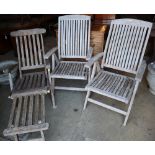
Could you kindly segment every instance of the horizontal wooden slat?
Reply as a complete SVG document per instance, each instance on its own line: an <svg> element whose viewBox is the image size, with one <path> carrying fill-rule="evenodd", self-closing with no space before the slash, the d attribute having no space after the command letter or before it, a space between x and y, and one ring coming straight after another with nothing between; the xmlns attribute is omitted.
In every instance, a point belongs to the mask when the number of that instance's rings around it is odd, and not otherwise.
<svg viewBox="0 0 155 155"><path fill-rule="evenodd" d="M9 129L5 129L3 133L5 137L6 136L9 136L18 134L22 134L30 132L34 132L42 130L47 130L49 126L49 124L48 123L44 123L42 124L32 125L21 127Z"/></svg>

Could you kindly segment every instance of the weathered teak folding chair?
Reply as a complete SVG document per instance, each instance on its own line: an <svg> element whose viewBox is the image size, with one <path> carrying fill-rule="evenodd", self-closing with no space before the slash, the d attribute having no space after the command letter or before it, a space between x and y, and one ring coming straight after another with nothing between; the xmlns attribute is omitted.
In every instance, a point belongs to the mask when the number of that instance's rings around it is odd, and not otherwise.
<svg viewBox="0 0 155 155"><path fill-rule="evenodd" d="M139 20L131 19L118 19L112 21L111 24L106 44L105 49L103 54L103 52L97 55L89 61L86 65L88 67L94 65L92 73L91 80L86 87L87 93L84 105L84 109L85 109L88 101L111 110L119 113L125 116L124 126L126 125L137 90L139 84L142 79L143 74L145 70L146 64L143 60L144 55L146 47L149 37L152 25L152 23L147 22ZM111 98L123 102L128 105L127 111L114 107L98 101L89 97L91 92L106 96ZM99 65L98 61L103 55L101 70L99 70ZM126 72L126 75L122 75L117 72L116 74L115 70L119 71ZM110 68L113 72L111 71L105 70L105 68ZM95 77L96 71L98 71L97 75Z"/></svg>
<svg viewBox="0 0 155 155"><path fill-rule="evenodd" d="M11 32L11 36L15 38L17 49L19 68L20 77L16 81L14 86L12 81L11 74L9 74L10 78L10 87L12 91L11 97L13 100L8 127L4 132L4 136L14 136L16 141L18 139L18 135L25 133L37 132L38 130L41 134L41 138L35 140L44 140L44 135L43 130L48 130L48 123L45 122L45 94L47 94L48 90L47 70L50 70L50 65L46 65L44 57L44 51L43 34L47 31L44 29L31 29L27 30L22 30ZM23 73L26 72L28 73Z"/></svg>
<svg viewBox="0 0 155 155"><path fill-rule="evenodd" d="M12 92L11 96L12 98L14 97L34 94L41 93L47 93L47 80L46 76L47 72L47 69L49 69L49 65L46 65L44 57L44 49L43 36L42 36L46 31L47 30L43 29L37 28L39 29L20 30L12 32L11 31L11 36L15 38L17 49L20 76L16 81L14 85L11 79L11 73L10 76L10 83ZM23 73L27 71L29 73Z"/></svg>
<svg viewBox="0 0 155 155"><path fill-rule="evenodd" d="M89 80L90 76L91 68L85 68L84 66L87 61L91 58L93 50L90 46L90 27L91 21L89 16L81 15L66 15L64 16L59 17L58 22L58 47L54 47L50 52L45 55L45 59L47 59L51 56L52 56L52 60L53 66L52 70L54 71L49 76L51 87L52 85L51 89L70 90L85 91L85 88L54 86L54 79L58 78L63 79ZM58 49L58 58L57 58L55 53ZM65 58L69 59L66 62ZM77 59L77 58L81 60L79 61ZM82 61L83 58L84 61ZM53 91L50 92L53 93ZM77 61L74 60L76 59Z"/></svg>

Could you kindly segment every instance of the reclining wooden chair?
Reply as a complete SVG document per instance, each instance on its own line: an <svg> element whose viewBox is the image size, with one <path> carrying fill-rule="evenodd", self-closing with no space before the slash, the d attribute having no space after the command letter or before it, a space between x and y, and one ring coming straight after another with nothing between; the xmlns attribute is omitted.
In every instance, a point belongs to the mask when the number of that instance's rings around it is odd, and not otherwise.
<svg viewBox="0 0 155 155"><path fill-rule="evenodd" d="M93 69L91 77L91 80L86 87L87 93L84 105L84 109L85 109L88 101L111 110L119 113L125 116L125 120L123 124L125 126L127 122L135 96L139 84L142 79L145 70L146 64L143 60L144 55L146 47L149 37L152 25L152 23L147 22L139 20L131 19L119 19L111 21L111 24L106 44L105 49L103 54L103 52L97 55L91 59L89 61L85 66L90 68L93 64ZM91 98L90 97L91 92L106 96L119 101L123 102L128 105L127 111L111 106ZM101 69L100 71L98 60L103 57L102 62ZM119 71L126 73L126 75L122 75ZM108 69L114 70L109 72ZM98 72L95 77L96 71ZM115 72L117 69L117 73Z"/></svg>
<svg viewBox="0 0 155 155"><path fill-rule="evenodd" d="M84 67L86 62L91 58L93 50L90 46L90 31L91 21L89 16L81 15L66 15L64 16L59 17L58 22L58 47L55 47L45 55L45 59L49 59L50 56L52 56L52 62L53 64L52 73L49 73L50 76L49 76L51 88L52 97L54 98L53 92L52 89L67 90L85 91L85 88L54 86L55 84L54 79L61 78L59 79L64 79L85 80L89 80L90 76L91 68L86 68ZM58 49L58 59L55 52L57 51ZM76 60L80 58L80 61ZM64 59L68 59L67 61Z"/></svg>
<svg viewBox="0 0 155 155"><path fill-rule="evenodd" d="M4 136L14 136L15 140L19 140L17 136L24 133L41 132L41 138L34 140L44 140L44 135L43 131L48 129L49 124L45 122L45 94L47 94L49 88L47 72L50 68L50 65L46 65L44 57L44 50L43 35L46 31L45 29L36 29L22 30L11 32L11 36L15 38L17 49L18 58L19 66L19 75L21 75L17 79L14 85L10 74L9 73L10 79L10 87L12 91L11 97L13 100L8 127L8 128L4 130ZM55 104L54 102L53 100L53 104Z"/></svg>
<svg viewBox="0 0 155 155"><path fill-rule="evenodd" d="M46 64L44 57L44 49L43 36L42 36L46 31L45 29L41 29L37 28L39 29L20 30L12 32L11 31L11 36L15 38L17 50L19 67L19 72L20 76L16 81L14 85L11 79L11 73L10 76L10 83L12 92L11 96L12 98L16 96L28 95L40 93L46 93L47 91L47 82L48 82L46 77L47 71L50 67L50 66ZM40 71L35 71L38 70Z"/></svg>

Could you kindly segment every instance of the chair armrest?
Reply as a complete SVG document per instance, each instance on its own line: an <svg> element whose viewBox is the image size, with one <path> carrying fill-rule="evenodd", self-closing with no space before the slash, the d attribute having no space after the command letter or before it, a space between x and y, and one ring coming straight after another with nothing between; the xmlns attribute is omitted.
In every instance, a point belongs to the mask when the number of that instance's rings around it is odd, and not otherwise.
<svg viewBox="0 0 155 155"><path fill-rule="evenodd" d="M46 53L44 57L45 59L49 59L49 57L55 53L58 49L57 45L56 47L54 47Z"/></svg>
<svg viewBox="0 0 155 155"><path fill-rule="evenodd" d="M88 60L92 57L93 51L93 47L90 47L88 53L87 58L86 56L86 60Z"/></svg>
<svg viewBox="0 0 155 155"><path fill-rule="evenodd" d="M18 70L18 66L15 66L8 74L9 79L10 89L12 91L14 85L13 82L12 75L14 72L15 70L16 72Z"/></svg>
<svg viewBox="0 0 155 155"><path fill-rule="evenodd" d="M138 80L140 82L141 81L146 68L146 62L147 61L143 60L141 65L136 76L136 80Z"/></svg>
<svg viewBox="0 0 155 155"><path fill-rule="evenodd" d="M103 56L103 52L102 52L100 53L99 53L90 59L85 65L86 68L89 68L97 61Z"/></svg>

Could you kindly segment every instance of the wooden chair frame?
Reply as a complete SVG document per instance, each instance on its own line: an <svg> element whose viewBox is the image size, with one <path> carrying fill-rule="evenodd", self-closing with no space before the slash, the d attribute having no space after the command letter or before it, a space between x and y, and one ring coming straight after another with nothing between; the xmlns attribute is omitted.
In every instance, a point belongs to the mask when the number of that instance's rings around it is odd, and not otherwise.
<svg viewBox="0 0 155 155"><path fill-rule="evenodd" d="M46 31L45 29L41 28L36 28L34 29L20 30L12 32L11 31L11 36L15 38L15 40L17 48L18 59L19 67L19 78L16 82L16 85L18 82L20 86L20 83L22 87L23 83L22 85L20 81L21 80L24 78L25 78L25 87L27 86L26 81L33 84L34 83L35 83L37 84L35 85L41 87L39 88L34 86L36 88L28 88L25 92L25 89L17 92L13 92L16 88L16 86L12 80L11 72L9 75L10 86L12 93L11 98L15 97L16 96L34 94L40 93L44 93L48 92L48 86L45 86L45 89L43 85L45 83L45 79L48 80L47 71L48 70L50 69L50 65L48 63L44 58L45 53L44 48L43 35ZM44 71L42 72L38 72L36 71L32 73L29 73L29 71L35 70L37 69L41 69ZM42 81L42 82L41 86L39 86L40 81L41 79ZM35 78L39 79L37 80L38 82L37 83L35 82ZM28 73L23 73L24 71L28 71ZM34 76L35 76L37 77L33 77Z"/></svg>
<svg viewBox="0 0 155 155"><path fill-rule="evenodd" d="M90 28L91 24L90 23L91 21L89 16L81 15L67 15L59 17L58 22L58 47L55 47L51 50L45 55L45 59L50 59L48 58L52 57L52 74L48 69L49 81L49 82L51 86L51 95L54 101L54 89L63 90L86 91L85 90L84 88L55 86L55 78L81 80L90 80L91 71L91 67L85 68L84 67L84 66L92 56L93 50L94 49L90 47ZM58 69L60 65L65 66L63 65L70 66L70 68L68 69L64 67L62 70ZM60 73L59 75L55 73L57 69L60 71L58 72L63 72L64 74ZM80 61L76 61L73 59L80 59L82 60ZM79 70L79 75L77 74L76 70ZM53 108L57 107L55 106L57 105L53 104ZM72 61L65 60L63 59L68 59ZM85 76L81 74L85 74L87 76ZM56 54L57 50L59 52ZM83 58L84 61L82 61ZM57 56L58 53L58 58Z"/></svg>
<svg viewBox="0 0 155 155"><path fill-rule="evenodd" d="M91 76L91 80L86 87L87 93L84 105L83 110L86 108L88 101L103 107L121 114L125 116L125 119L123 125L124 126L126 125L134 100L139 84L141 81L146 67L146 63L143 59L146 47L149 37L151 31L152 23L134 19L119 19L111 21L111 24L106 44L104 52L100 53L91 59L90 60L86 65L86 67L90 67L93 66L92 74ZM102 72L106 74L111 74L111 72L109 72L105 71L105 68L108 68L125 72L134 75L131 79L134 83L133 89L131 91L131 95L129 99L127 101L122 99L117 96L112 95L109 93L105 91L105 92L98 90L97 92L94 88L90 88L90 86L93 80L95 81L95 75L96 73L100 73ZM129 106L128 107L127 111L122 110L117 108L98 101L90 97L91 92L92 92L112 98L120 101L125 103ZM129 80L130 76L126 75L122 77ZM102 58L102 63L100 68L99 61L100 58ZM116 76L121 77L121 75L119 74L113 73L115 77ZM121 82L118 86L122 87L122 83ZM101 77L100 82L104 79Z"/></svg>

